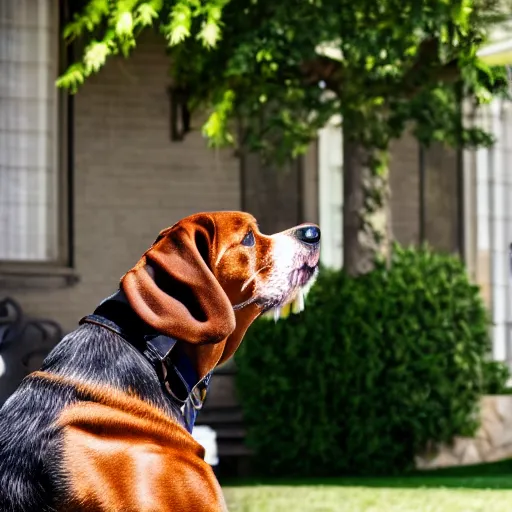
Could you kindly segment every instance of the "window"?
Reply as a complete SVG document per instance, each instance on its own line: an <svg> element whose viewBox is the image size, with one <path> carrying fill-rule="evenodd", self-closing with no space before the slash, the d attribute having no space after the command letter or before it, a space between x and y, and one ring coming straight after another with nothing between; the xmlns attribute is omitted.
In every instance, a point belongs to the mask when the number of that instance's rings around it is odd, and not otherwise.
<svg viewBox="0 0 512 512"><path fill-rule="evenodd" d="M466 249L466 258L476 282L480 285L484 299L491 312L493 324L493 354L497 360L506 360L512 365L512 282L510 277L508 247L512 240L512 177L509 167L512 151L512 105L509 101L496 100L488 106L483 107L472 115L468 114L468 121L475 123L492 133L496 140L495 145L487 149L483 148L466 155L466 167L465 171L466 191L465 197L466 209L466 237L468 241Z"/></svg>
<svg viewBox="0 0 512 512"><path fill-rule="evenodd" d="M59 2L52 0L0 0L0 261L4 263L63 263L62 239L61 190L59 123L59 95L54 84L59 71Z"/></svg>

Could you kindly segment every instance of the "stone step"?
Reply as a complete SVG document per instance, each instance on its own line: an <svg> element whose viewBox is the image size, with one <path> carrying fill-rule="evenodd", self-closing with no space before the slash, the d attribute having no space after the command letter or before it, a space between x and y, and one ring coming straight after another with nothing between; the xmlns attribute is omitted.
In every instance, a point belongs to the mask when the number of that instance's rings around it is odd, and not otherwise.
<svg viewBox="0 0 512 512"><path fill-rule="evenodd" d="M199 425L209 425L213 427L216 425L223 424L230 425L243 423L243 416L242 411L239 407L231 408L212 408L206 407L199 412L196 423Z"/></svg>

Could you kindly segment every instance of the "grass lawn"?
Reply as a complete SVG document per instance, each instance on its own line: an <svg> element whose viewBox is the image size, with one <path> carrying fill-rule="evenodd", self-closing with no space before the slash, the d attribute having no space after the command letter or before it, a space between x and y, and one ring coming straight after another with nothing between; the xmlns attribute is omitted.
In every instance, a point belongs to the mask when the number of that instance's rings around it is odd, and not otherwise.
<svg viewBox="0 0 512 512"><path fill-rule="evenodd" d="M230 512L328 512L332 511L363 512L512 512L512 463L508 461L502 463L438 471L406 477L388 478L345 478L314 480L267 481L263 480L225 481L223 487Z"/></svg>

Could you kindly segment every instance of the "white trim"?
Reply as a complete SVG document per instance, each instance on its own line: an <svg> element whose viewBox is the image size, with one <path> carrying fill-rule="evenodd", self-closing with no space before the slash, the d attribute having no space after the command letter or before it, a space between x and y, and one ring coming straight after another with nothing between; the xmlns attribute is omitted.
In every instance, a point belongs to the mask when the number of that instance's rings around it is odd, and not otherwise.
<svg viewBox="0 0 512 512"><path fill-rule="evenodd" d="M322 230L322 240L321 261L325 266L333 268L341 268L343 263L342 229L343 205L343 182L342 167L343 155L341 121L340 117L336 115L318 134L319 209L320 226Z"/></svg>

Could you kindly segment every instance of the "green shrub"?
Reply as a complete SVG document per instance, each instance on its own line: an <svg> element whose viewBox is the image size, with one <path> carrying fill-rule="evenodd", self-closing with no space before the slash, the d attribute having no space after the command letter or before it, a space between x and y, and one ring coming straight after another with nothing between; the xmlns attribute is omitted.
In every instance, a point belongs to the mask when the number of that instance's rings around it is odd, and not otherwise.
<svg viewBox="0 0 512 512"><path fill-rule="evenodd" d="M483 362L482 368L483 388L483 393L492 395L503 394L510 394L512 390L506 386L510 375L508 366L500 361L487 360Z"/></svg>
<svg viewBox="0 0 512 512"><path fill-rule="evenodd" d="M340 272L323 270L306 301L306 309L302 314L277 323L264 319L258 320L248 333L237 355L237 385L248 428L248 443L254 450L262 472L277 475L387 474L412 469L415 454L431 441L448 442L456 435L472 435L476 429L478 400L483 392L502 389L508 374L502 365L488 362L490 350L489 320L477 287L469 282L463 264L455 257L437 254L428 249L403 249L396 247L390 270L380 264L372 273L353 279Z"/></svg>

